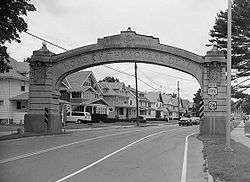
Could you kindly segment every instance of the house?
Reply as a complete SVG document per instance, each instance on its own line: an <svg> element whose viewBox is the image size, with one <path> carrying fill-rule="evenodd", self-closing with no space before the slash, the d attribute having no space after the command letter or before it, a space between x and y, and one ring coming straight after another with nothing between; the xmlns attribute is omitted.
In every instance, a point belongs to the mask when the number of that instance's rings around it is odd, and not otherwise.
<svg viewBox="0 0 250 182"><path fill-rule="evenodd" d="M148 98L146 97L146 93L139 91L138 92L138 101L139 111L138 115L143 117L145 118L149 118L151 117L151 113L154 109L150 107L150 102ZM134 115L131 116L131 118L135 118L136 116L136 89L132 88L129 84L129 86L125 88L128 90L129 100L129 102L134 103L135 109Z"/></svg>
<svg viewBox="0 0 250 182"><path fill-rule="evenodd" d="M149 107L150 109L148 115L149 115L148 118L167 118L168 112L163 107L163 103L162 96L160 91L156 92L148 92L146 93L146 97L149 101Z"/></svg>
<svg viewBox="0 0 250 182"><path fill-rule="evenodd" d="M109 109L109 113L108 117L110 118L125 119L131 118L131 114L134 109L135 111L135 108L133 104L129 101L129 97L128 92L126 88L124 83L120 82L105 82L103 81L98 83L100 87L102 92L102 96L105 101L112 107L110 108Z"/></svg>
<svg viewBox="0 0 250 182"><path fill-rule="evenodd" d="M60 91L61 95L60 100L64 100L69 102L70 104L69 111L75 111L88 112L94 117L99 114L104 115L108 115L109 113L109 109L110 105L102 98L102 93L100 88L92 71L79 71L68 76L63 80L60 86Z"/></svg>
<svg viewBox="0 0 250 182"><path fill-rule="evenodd" d="M174 97L170 94L164 94L166 93L162 94L163 103L163 107L167 110L168 110L169 116L168 115L169 119L177 119L179 115L178 112L178 98Z"/></svg>
<svg viewBox="0 0 250 182"><path fill-rule="evenodd" d="M10 123L23 124L24 120L24 116L26 113L28 105L28 100L29 80L28 76L29 72L29 64L26 62L18 62L12 58L10 56L9 59L9 63L12 68L8 71L10 72L0 73L0 122L3 123Z"/></svg>

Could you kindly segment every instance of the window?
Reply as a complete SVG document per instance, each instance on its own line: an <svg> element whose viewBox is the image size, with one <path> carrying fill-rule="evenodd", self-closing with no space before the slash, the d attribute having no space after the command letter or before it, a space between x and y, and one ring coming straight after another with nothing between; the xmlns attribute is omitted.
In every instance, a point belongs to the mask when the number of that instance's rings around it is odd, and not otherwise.
<svg viewBox="0 0 250 182"><path fill-rule="evenodd" d="M81 92L72 92L72 98L81 98Z"/></svg>
<svg viewBox="0 0 250 182"><path fill-rule="evenodd" d="M21 109L21 102L19 101L15 102L17 103L17 109Z"/></svg>
<svg viewBox="0 0 250 182"><path fill-rule="evenodd" d="M134 101L130 100L130 105L133 105L133 102Z"/></svg>
<svg viewBox="0 0 250 182"><path fill-rule="evenodd" d="M123 108L119 108L119 115L124 115L124 113L123 110L124 112Z"/></svg>
<svg viewBox="0 0 250 182"><path fill-rule="evenodd" d="M0 106L3 106L4 104L4 100L0 100Z"/></svg>
<svg viewBox="0 0 250 182"><path fill-rule="evenodd" d="M24 92L25 90L25 85L22 85L21 87L21 91Z"/></svg>
<svg viewBox="0 0 250 182"><path fill-rule="evenodd" d="M23 80L21 83L21 91L24 92L25 90L25 82Z"/></svg>

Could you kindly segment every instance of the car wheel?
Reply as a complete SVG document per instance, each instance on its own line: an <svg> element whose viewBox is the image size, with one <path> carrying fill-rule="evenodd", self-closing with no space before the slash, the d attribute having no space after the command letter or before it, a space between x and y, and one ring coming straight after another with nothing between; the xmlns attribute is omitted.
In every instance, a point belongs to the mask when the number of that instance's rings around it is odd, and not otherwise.
<svg viewBox="0 0 250 182"><path fill-rule="evenodd" d="M81 123L81 120L79 118L76 123L79 124Z"/></svg>

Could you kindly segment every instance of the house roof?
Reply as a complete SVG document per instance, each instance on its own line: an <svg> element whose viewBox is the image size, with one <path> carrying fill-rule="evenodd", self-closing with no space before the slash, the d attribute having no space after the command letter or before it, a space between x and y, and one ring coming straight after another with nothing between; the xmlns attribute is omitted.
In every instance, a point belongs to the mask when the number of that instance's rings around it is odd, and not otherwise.
<svg viewBox="0 0 250 182"><path fill-rule="evenodd" d="M150 102L159 102L160 100L159 95L162 93L159 91L157 92L150 92L146 93L146 98L148 98Z"/></svg>
<svg viewBox="0 0 250 182"><path fill-rule="evenodd" d="M64 84L68 86L73 90L75 91L79 90L78 91L82 90L82 84L86 81L90 74L92 74L92 71L81 71L77 72L67 76L63 81Z"/></svg>
<svg viewBox="0 0 250 182"><path fill-rule="evenodd" d="M136 89L129 86L125 88L130 91L134 94L136 93ZM139 93L143 94L142 93L146 94L143 92L138 90L138 94Z"/></svg>
<svg viewBox="0 0 250 182"><path fill-rule="evenodd" d="M163 103L166 104L170 104L171 102L172 96L169 94L162 94Z"/></svg>
<svg viewBox="0 0 250 182"><path fill-rule="evenodd" d="M125 88L125 84L122 82L99 82L99 84L102 88L106 88L116 90L114 89L120 90Z"/></svg>
<svg viewBox="0 0 250 182"><path fill-rule="evenodd" d="M29 63L25 62L19 62L14 59L10 57L8 58L9 62L8 64L13 68L8 71L10 72L0 73L0 79L15 79L24 81L28 81L29 79L28 77L21 75L24 74L28 74L29 72Z"/></svg>
<svg viewBox="0 0 250 182"><path fill-rule="evenodd" d="M20 94L11 98L8 99L11 101L17 101L24 100L28 100L29 96L28 94L30 93L26 92L21 94Z"/></svg>
<svg viewBox="0 0 250 182"><path fill-rule="evenodd" d="M121 82L100 82L98 83L102 90L103 95L109 96L113 95L111 96L117 96L128 97L127 93L126 95L125 84ZM125 93L120 92L122 89L124 92Z"/></svg>
<svg viewBox="0 0 250 182"><path fill-rule="evenodd" d="M94 105L95 104L100 105L104 105L111 106L109 103L102 98L94 98L96 99L89 100L85 102L82 102L81 105ZM102 104L100 103L98 102L102 102Z"/></svg>
<svg viewBox="0 0 250 182"><path fill-rule="evenodd" d="M189 101L188 99L183 99L180 101L182 101L182 105L185 109L186 108L188 107L190 102Z"/></svg>

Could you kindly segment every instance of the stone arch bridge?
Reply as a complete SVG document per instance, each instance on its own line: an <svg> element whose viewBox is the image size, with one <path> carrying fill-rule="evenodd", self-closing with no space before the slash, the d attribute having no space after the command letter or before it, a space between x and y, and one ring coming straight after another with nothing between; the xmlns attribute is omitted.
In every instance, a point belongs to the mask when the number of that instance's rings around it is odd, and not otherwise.
<svg viewBox="0 0 250 182"><path fill-rule="evenodd" d="M205 116L201 121L200 130L201 134L213 133L216 134L225 134L226 128L226 63L224 55L214 48L204 56L200 56L182 49L166 45L160 44L159 39L151 36L142 35L130 30L128 31L123 31L119 34L98 39L96 44L89 45L78 48L59 54L55 54L49 51L45 45L39 50L33 52L30 62L30 76L29 99L29 108L28 112L25 116L25 131L42 133L40 132L46 132L57 133L62 131L59 108L59 86L62 80L68 75L78 71L89 67L111 63L130 62L138 62L155 64L172 68L185 72L195 77L201 86L205 108L204 112ZM48 123L44 123L44 109L48 107Z"/></svg>

